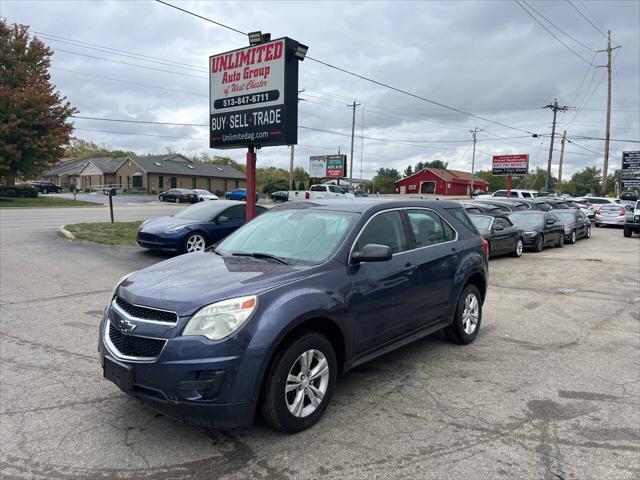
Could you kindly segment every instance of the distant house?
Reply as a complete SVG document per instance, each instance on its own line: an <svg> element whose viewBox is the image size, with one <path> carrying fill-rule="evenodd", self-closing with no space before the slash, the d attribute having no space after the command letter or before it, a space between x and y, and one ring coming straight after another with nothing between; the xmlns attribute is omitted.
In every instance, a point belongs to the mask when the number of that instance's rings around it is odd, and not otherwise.
<svg viewBox="0 0 640 480"><path fill-rule="evenodd" d="M157 194L170 188L205 189L213 192L221 193L238 188L247 187L245 174L228 165L223 165L195 162L179 154L124 157L113 158L109 157L100 157L81 159L68 159L43 174L43 178L65 187L74 184L83 189L99 189L106 185L115 186L121 190L134 188L141 189L150 194Z"/></svg>
<svg viewBox="0 0 640 480"><path fill-rule="evenodd" d="M435 194L447 196L468 196L471 192L471 174L468 172L448 169L432 168L425 168L396 182L396 192L403 194ZM473 190L479 189L485 192L489 191L487 182L481 179L473 179Z"/></svg>

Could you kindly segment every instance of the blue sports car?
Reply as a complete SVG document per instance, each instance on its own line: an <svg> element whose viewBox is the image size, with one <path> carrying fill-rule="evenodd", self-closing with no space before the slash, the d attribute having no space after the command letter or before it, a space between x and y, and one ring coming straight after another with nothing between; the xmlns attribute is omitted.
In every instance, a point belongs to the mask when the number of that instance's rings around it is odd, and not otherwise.
<svg viewBox="0 0 640 480"><path fill-rule="evenodd" d="M245 201L246 203L247 193L245 188L238 188L234 190L226 193L225 196L226 199L231 200ZM256 195L256 202L258 202L259 198L257 192Z"/></svg>
<svg viewBox="0 0 640 480"><path fill-rule="evenodd" d="M246 206L244 202L224 200L213 202L205 202L193 205L182 210L172 216L161 217L145 221L140 227L137 234L137 242L139 246L152 250L162 251L185 252L201 251L224 238L245 223ZM266 211L266 207L256 206L256 216Z"/></svg>

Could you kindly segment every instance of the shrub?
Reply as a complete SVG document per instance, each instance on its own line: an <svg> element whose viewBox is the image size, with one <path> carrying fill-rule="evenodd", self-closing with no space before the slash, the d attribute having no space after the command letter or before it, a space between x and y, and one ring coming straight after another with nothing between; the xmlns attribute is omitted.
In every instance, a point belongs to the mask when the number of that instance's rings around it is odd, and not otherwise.
<svg viewBox="0 0 640 480"><path fill-rule="evenodd" d="M0 186L0 197L15 198L37 198L38 194L37 190L33 187L29 185L17 185L15 186Z"/></svg>

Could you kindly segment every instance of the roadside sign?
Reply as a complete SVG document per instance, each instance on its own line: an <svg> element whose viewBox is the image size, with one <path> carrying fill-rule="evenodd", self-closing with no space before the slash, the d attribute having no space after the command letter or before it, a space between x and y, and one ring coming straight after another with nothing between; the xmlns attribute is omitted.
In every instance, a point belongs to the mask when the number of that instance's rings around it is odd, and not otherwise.
<svg viewBox="0 0 640 480"><path fill-rule="evenodd" d="M315 178L343 178L347 176L347 155L327 155L323 156L310 156L309 171L310 177Z"/></svg>
<svg viewBox="0 0 640 480"><path fill-rule="evenodd" d="M287 145L297 144L297 116L298 60L293 54L298 43L286 37L278 39L212 56L209 59L210 91L210 147L222 149Z"/></svg>
<svg viewBox="0 0 640 480"><path fill-rule="evenodd" d="M492 175L497 176L522 176L528 174L529 154L517 154L515 155L494 155L492 162Z"/></svg>
<svg viewBox="0 0 640 480"><path fill-rule="evenodd" d="M631 190L640 188L640 151L628 151L622 153L622 165L621 176L622 190Z"/></svg>

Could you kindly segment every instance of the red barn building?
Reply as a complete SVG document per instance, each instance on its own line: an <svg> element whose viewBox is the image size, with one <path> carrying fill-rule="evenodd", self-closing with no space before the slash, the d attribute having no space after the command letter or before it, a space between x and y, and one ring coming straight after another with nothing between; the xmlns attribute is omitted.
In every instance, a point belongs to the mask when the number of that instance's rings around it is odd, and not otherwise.
<svg viewBox="0 0 640 480"><path fill-rule="evenodd" d="M396 192L403 194L434 194L448 196L469 196L471 192L471 174L468 172L446 169L434 168L425 168L417 172L396 182ZM473 179L474 190L479 189L488 192L488 183L481 179Z"/></svg>

